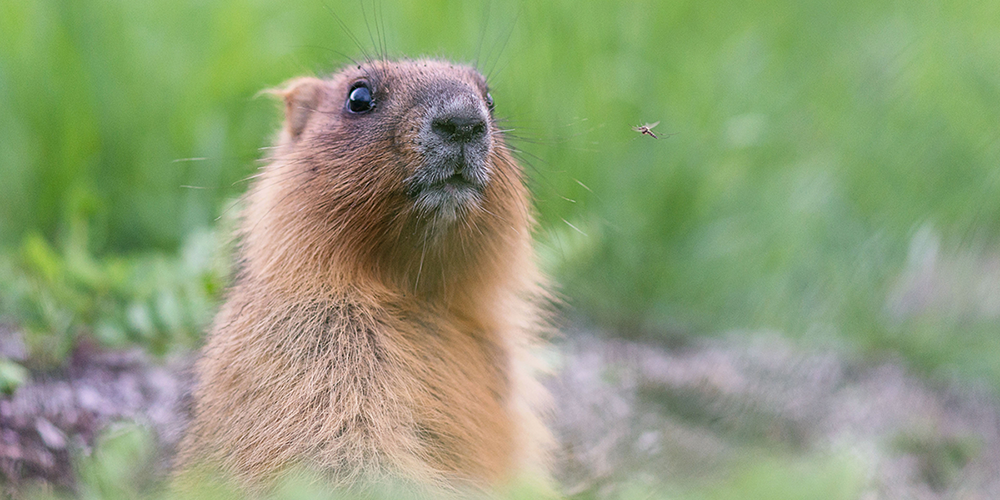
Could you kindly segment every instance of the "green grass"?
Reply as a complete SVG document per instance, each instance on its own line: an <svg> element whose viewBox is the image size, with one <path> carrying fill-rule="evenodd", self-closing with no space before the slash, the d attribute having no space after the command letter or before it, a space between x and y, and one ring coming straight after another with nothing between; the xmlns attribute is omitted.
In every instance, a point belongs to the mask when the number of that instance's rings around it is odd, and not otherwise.
<svg viewBox="0 0 1000 500"><path fill-rule="evenodd" d="M996 117L1000 114L1000 3L968 0L950 3L768 0L756 2L561 0L549 2L493 2L490 9L467 2L378 2L390 54L439 55L469 62L480 52L482 69L490 72L499 114L508 117L529 169L540 215L539 247L576 314L623 334L661 336L708 334L734 328L773 328L791 335L901 354L928 371L953 370L1000 385L996 316L949 310L920 311L900 319L887 312L887 301L906 266L911 243L923 227L940 243L940 260L979 256L984 265L996 254L1000 223L1000 144ZM0 243L9 256L47 246L66 249L80 218L87 222L84 253L103 263L164 251L168 260L189 236L209 228L240 192L280 120L276 104L255 94L296 75L329 72L361 52L322 2L295 4L229 0L156 2L35 0L0 2ZM373 15L371 5L348 2L329 5L369 50ZM104 312L117 319L129 306L67 306L77 324L100 325ZM657 120L662 139L636 135L630 126ZM14 289L34 271L17 268L7 284ZM6 312L31 317L31 308L6 301Z"/></svg>
<svg viewBox="0 0 1000 500"><path fill-rule="evenodd" d="M512 500L544 500L606 498L625 500L714 500L732 499L753 500L846 500L859 498L865 488L867 480L863 464L848 453L832 454L817 453L798 456L759 451L740 458L723 474L715 473L699 478L639 478L612 491L591 491L569 497L554 494L548 487L529 480L518 481L489 498ZM122 423L111 427L98 436L91 451L76 458L79 480L74 498L97 499L145 498L166 500L178 498L236 499L245 497L237 487L218 476L197 483L197 488L174 492L155 472L155 440L148 430L135 424ZM283 478L266 498L278 500L336 500L361 498L373 500L391 499L428 500L438 497L416 493L413 489L390 483L369 485L363 493L335 488L321 478L302 471L292 471ZM71 497L60 493L28 490L23 497L39 500ZM470 495L462 498L488 498L484 495Z"/></svg>
<svg viewBox="0 0 1000 500"><path fill-rule="evenodd" d="M221 257L223 245L214 232L195 231L190 234L177 255L157 253L132 254L126 257L108 256L98 258L85 252L85 242L77 240L58 249L51 246L38 235L27 236L20 250L9 255L0 254L0 316L15 318L24 333L32 366L43 370L59 364L83 337L114 348L138 343L154 354L163 354L179 348L190 348L196 345L213 314L217 300L226 283L228 264ZM10 370L4 369L10 361L0 357L0 386L20 381L16 366Z"/></svg>
<svg viewBox="0 0 1000 500"><path fill-rule="evenodd" d="M984 2L894 4L886 2L770 2L751 3L635 2L618 7L538 4L526 9L525 31L541 35L529 51L545 61L530 72L544 77L526 108L522 101L515 115L541 111L543 135L567 140L531 149L548 160L538 184L548 258L576 307L600 322L629 332L682 335L734 328L774 328L794 335L829 336L865 347L902 351L927 368L968 367L968 358L982 356L980 366L997 355L995 318L939 312L897 323L886 316L886 300L905 265L910 243L921 227L930 227L941 243L940 259L995 253L1000 204L996 113L1000 95L997 36L1000 6ZM661 119L658 131L675 135L658 141L636 135L628 126ZM975 370L1000 384L1000 370ZM560 221L564 217L587 236Z"/></svg>

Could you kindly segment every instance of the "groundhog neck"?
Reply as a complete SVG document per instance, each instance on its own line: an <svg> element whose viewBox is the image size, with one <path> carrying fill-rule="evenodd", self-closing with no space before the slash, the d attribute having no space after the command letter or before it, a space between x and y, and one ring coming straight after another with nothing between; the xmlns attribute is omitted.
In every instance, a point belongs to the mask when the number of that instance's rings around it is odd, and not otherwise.
<svg viewBox="0 0 1000 500"><path fill-rule="evenodd" d="M519 231L511 224L502 227L488 226L474 215L443 232L414 223L380 236L383 241L355 247L356 238L337 238L344 229L328 226L279 205L268 207L249 206L244 222L241 253L242 264L239 279L248 279L284 295L311 295L323 290L338 292L348 289L361 289L394 296L409 296L452 309L480 310L485 303L495 302L498 297L517 293L531 286L529 277L534 275L526 215L516 225L525 228ZM509 221L519 214L505 214Z"/></svg>

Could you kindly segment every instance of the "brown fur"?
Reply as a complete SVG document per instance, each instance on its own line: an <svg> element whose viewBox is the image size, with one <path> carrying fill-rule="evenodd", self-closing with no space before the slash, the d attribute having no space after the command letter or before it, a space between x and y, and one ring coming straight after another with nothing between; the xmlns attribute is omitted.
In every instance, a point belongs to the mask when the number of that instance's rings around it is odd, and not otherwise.
<svg viewBox="0 0 1000 500"><path fill-rule="evenodd" d="M209 463L255 489L292 465L304 465L345 486L382 477L453 487L493 487L525 472L544 472L546 432L536 412L544 393L533 379L530 352L544 326L539 303L547 298L532 257L530 204L520 169L491 118L489 122L491 178L479 203L450 223L415 207L403 184L420 162L416 116L426 105L428 89L443 82L486 95L485 80L471 68L428 60L372 63L346 69L327 80L299 78L278 93L285 101L285 123L278 146L248 194L241 227L237 277L218 316L197 367L195 417L179 455L182 470ZM343 103L357 79L376 79L380 94L376 113L360 118L348 115Z"/></svg>

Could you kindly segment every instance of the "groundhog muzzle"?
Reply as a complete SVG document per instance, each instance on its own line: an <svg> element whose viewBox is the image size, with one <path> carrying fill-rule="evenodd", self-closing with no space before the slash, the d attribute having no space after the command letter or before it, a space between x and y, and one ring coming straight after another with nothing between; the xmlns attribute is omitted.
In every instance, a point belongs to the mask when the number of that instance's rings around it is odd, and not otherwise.
<svg viewBox="0 0 1000 500"><path fill-rule="evenodd" d="M472 68L433 60L373 61L346 68L329 78L297 78L275 93L283 99L285 120L280 137L246 197L240 225L234 282L216 318L197 367L194 419L178 453L178 482L201 467L223 472L249 489L260 491L285 470L305 468L343 486L388 479L446 488L492 488L524 474L544 476L548 435L538 415L546 395L534 378L533 352L547 328L545 284L535 265L531 242L533 219L523 175L493 117L493 100L484 78Z"/></svg>

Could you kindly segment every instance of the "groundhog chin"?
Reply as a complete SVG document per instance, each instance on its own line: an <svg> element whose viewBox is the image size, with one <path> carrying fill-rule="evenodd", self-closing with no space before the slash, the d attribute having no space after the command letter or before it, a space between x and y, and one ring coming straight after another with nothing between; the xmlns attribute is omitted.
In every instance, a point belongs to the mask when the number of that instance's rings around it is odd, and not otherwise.
<svg viewBox="0 0 1000 500"><path fill-rule="evenodd" d="M437 224L451 224L463 217L466 213L479 207L484 186L480 183L462 174L457 173L442 180L425 185L417 190L415 200L416 209L422 216L427 217Z"/></svg>

